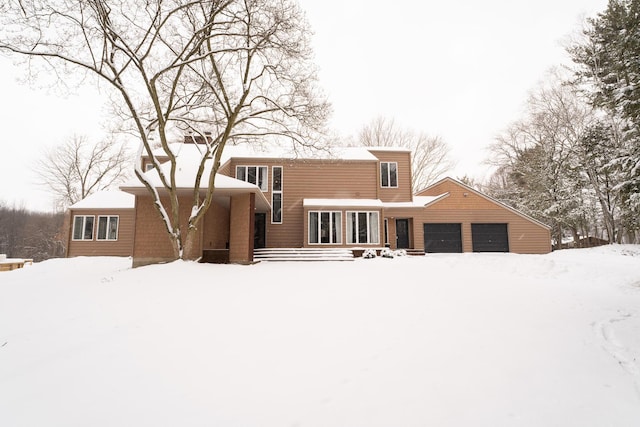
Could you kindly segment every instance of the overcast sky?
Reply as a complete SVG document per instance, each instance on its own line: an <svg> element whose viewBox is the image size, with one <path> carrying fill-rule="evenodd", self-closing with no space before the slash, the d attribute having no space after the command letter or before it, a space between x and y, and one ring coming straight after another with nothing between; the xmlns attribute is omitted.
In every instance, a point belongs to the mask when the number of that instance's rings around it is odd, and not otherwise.
<svg viewBox="0 0 640 427"><path fill-rule="evenodd" d="M403 127L442 137L452 148L457 167L451 174L455 177L466 174L482 180L488 172L482 164L487 155L484 150L502 130L519 117L528 93L550 68L567 61L563 44L569 36L579 30L583 19L604 10L607 0L460 0L456 2L321 0L299 0L314 32L313 42L321 85L333 105L333 116L330 125L342 136L354 135L364 125L377 116L392 117ZM78 93L62 98L34 85L26 86L17 81L25 70L0 57L0 91L4 102L0 103L0 200L38 210L48 210L52 199L37 186L31 168L32 160L41 154L43 149L60 143L73 134L94 134L104 121L102 102L91 88L79 88Z"/></svg>

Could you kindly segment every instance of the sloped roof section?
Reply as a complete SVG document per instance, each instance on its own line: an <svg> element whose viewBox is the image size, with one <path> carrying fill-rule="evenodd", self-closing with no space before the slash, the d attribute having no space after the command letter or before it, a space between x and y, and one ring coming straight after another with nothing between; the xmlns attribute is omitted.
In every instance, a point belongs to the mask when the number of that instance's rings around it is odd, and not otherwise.
<svg viewBox="0 0 640 427"><path fill-rule="evenodd" d="M408 202L385 202L384 205L385 208L423 208L433 204L449 196L449 193L445 193L435 196L413 196L413 200Z"/></svg>
<svg viewBox="0 0 640 427"><path fill-rule="evenodd" d="M135 199L134 195L118 190L105 190L92 194L84 199L70 206L70 209L100 209L104 208L115 209L133 209L135 205Z"/></svg>
<svg viewBox="0 0 640 427"><path fill-rule="evenodd" d="M515 214L544 228L551 229L551 227L536 219L500 201L477 190L457 180L450 177L446 177L416 193L415 197L424 197L420 195L445 182L450 182L462 188L466 191L471 192L480 197L490 202L510 211Z"/></svg>

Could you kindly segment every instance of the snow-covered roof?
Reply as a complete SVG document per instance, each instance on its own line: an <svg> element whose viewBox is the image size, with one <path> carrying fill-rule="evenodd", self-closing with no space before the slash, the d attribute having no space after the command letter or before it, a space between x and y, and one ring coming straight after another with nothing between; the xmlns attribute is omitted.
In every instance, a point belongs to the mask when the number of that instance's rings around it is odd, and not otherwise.
<svg viewBox="0 0 640 427"><path fill-rule="evenodd" d="M297 159L320 160L336 160L359 161L376 161L377 159L371 152L364 147L334 147L329 150L309 150L304 153L292 151L290 148L282 147L271 147L267 149L262 149L259 147L254 147L245 144L236 146L226 146L222 155L221 164L233 158L252 158L275 159Z"/></svg>
<svg viewBox="0 0 640 427"><path fill-rule="evenodd" d="M380 151L399 152L411 152L411 149L401 147L377 146L371 146L367 147L364 147L368 150L373 151Z"/></svg>
<svg viewBox="0 0 640 427"><path fill-rule="evenodd" d="M200 160L200 154L195 150L186 150L177 157L175 179L177 189L193 188L197 171L197 166ZM220 174L216 174L214 184L217 189L236 189L255 190L259 188L256 185ZM151 185L157 188L163 188L158 170L154 168L149 170L144 173ZM145 187L136 176L132 178L119 187L126 190ZM206 187L210 173L212 160L208 160L205 164L205 171L202 176L201 183L201 187ZM162 164L161 169L167 178L169 178L170 164Z"/></svg>
<svg viewBox="0 0 640 427"><path fill-rule="evenodd" d="M340 160L355 161L376 161L377 159L370 150L380 151L377 147L333 147L329 150L307 150L304 152L295 151L290 147L283 147L273 146L265 147L258 145L241 144L239 145L229 145L225 146L221 159L221 165L233 158L292 159ZM170 149L178 158L187 156L190 157L201 156L203 147L197 144L185 143L173 143L169 145ZM158 148L153 151L154 156L161 157L167 157L165 152L162 148ZM392 151L402 151L405 149L393 149L386 147L382 147L387 150Z"/></svg>
<svg viewBox="0 0 640 427"><path fill-rule="evenodd" d="M449 193L444 193L437 196L414 196L412 201L406 202L385 202L384 205L385 208L420 208L425 207L434 203L440 200L449 196Z"/></svg>
<svg viewBox="0 0 640 427"><path fill-rule="evenodd" d="M309 198L303 200L303 207L316 207L327 206L338 207L371 208L383 208L383 203L378 199L333 199L329 198L321 199Z"/></svg>
<svg viewBox="0 0 640 427"><path fill-rule="evenodd" d="M90 195L84 199L70 206L70 209L93 209L100 208L123 209L127 209L134 208L135 202L135 197L131 194L118 190L107 190L105 191L101 191Z"/></svg>

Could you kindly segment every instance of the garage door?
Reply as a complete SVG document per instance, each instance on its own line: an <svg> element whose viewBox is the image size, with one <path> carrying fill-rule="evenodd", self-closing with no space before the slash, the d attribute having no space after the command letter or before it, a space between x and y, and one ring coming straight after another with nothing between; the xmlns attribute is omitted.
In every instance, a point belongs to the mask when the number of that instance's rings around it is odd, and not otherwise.
<svg viewBox="0 0 640 427"><path fill-rule="evenodd" d="M425 253L462 253L461 224L457 223L424 223L424 231Z"/></svg>
<svg viewBox="0 0 640 427"><path fill-rule="evenodd" d="M472 232L472 246L474 252L509 252L507 224L498 223L500 224L471 224Z"/></svg>

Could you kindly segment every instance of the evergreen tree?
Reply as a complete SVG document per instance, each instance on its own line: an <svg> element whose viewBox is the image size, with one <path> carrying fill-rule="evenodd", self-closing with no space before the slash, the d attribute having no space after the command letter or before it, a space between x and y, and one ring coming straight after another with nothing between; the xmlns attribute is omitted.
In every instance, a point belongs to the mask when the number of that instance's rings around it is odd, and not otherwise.
<svg viewBox="0 0 640 427"><path fill-rule="evenodd" d="M576 67L575 73L594 106L601 108L613 118L613 123L620 124L618 137L621 143L612 151L608 152L609 162L607 168L620 168L623 178L616 188L620 193L624 211L632 218L637 217L640 213L640 0L610 0L606 10L595 17L587 20L587 25L584 31L584 39L569 48L569 52ZM627 227L635 225L629 223Z"/></svg>

